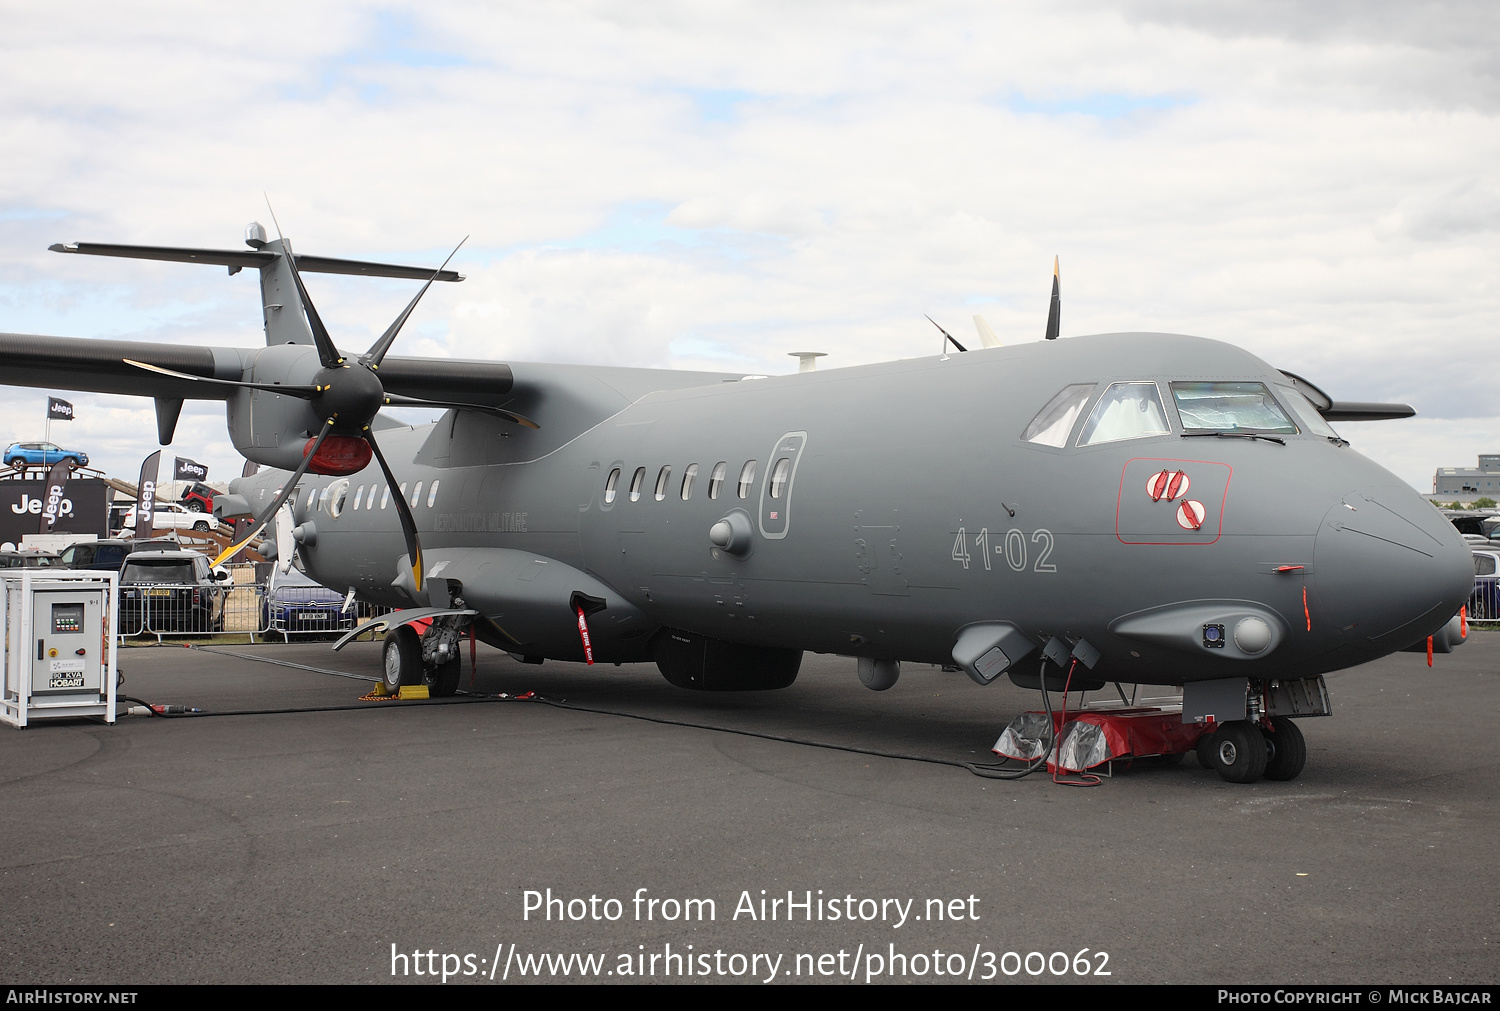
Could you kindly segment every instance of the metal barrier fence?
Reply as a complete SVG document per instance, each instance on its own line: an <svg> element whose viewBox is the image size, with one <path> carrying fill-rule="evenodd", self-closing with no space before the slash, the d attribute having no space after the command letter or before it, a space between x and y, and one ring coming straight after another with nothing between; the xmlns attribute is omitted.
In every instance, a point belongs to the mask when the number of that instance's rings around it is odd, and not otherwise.
<svg viewBox="0 0 1500 1011"><path fill-rule="evenodd" d="M244 634L254 641L256 637L290 639L345 633L367 619L393 610L357 601L345 611L343 598L319 587L277 587L272 596L260 582L226 585L150 583L120 586L118 601L120 638L154 636L159 640L169 636L201 636L221 634Z"/></svg>
<svg viewBox="0 0 1500 1011"><path fill-rule="evenodd" d="M1492 577L1486 579L1476 579L1475 589L1468 603L1467 617L1469 621L1480 622L1489 622L1500 621L1500 582Z"/></svg>

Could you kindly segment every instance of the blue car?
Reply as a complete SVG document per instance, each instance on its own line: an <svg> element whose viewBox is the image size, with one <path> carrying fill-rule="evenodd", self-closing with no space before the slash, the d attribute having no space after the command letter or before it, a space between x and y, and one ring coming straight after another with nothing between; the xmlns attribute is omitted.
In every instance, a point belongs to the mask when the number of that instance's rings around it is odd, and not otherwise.
<svg viewBox="0 0 1500 1011"><path fill-rule="evenodd" d="M262 608L262 628L268 633L279 633L287 640L294 633L336 633L355 628L359 618L358 609L352 605L346 612L344 595L319 585L295 567L284 574L274 565L266 585Z"/></svg>
<svg viewBox="0 0 1500 1011"><path fill-rule="evenodd" d="M66 459L71 459L75 467L87 466L89 459L88 455L80 450L66 450L47 442L26 442L12 444L6 449L3 459L4 463L18 470L22 470L30 466L50 466Z"/></svg>

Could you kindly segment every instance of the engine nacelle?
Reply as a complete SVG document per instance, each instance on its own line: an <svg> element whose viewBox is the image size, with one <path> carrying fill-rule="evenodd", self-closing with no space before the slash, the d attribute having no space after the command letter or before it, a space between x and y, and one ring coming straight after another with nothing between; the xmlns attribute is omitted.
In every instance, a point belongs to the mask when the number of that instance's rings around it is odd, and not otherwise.
<svg viewBox="0 0 1500 1011"><path fill-rule="evenodd" d="M307 401L269 391L239 389L227 401L227 425L235 450L247 458L263 465L289 471L300 466L309 439L316 436L324 423ZM320 368L316 349L306 344L282 344L259 349L250 357L243 375L245 381L291 385L309 385Z"/></svg>
<svg viewBox="0 0 1500 1011"><path fill-rule="evenodd" d="M653 652L658 668L669 683L686 689L704 691L756 691L786 688L796 680L802 657L802 650L752 646L728 642L676 629L662 629L653 640Z"/></svg>

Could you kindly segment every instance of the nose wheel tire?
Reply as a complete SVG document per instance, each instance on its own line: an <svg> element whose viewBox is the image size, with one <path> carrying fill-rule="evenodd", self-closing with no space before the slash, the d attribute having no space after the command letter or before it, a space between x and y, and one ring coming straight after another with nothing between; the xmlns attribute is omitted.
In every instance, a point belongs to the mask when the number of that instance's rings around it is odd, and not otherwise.
<svg viewBox="0 0 1500 1011"><path fill-rule="evenodd" d="M387 633L384 639L382 683L386 694L396 694L401 686L413 686L423 684L423 669L421 644L415 632L409 626L402 626Z"/></svg>
<svg viewBox="0 0 1500 1011"><path fill-rule="evenodd" d="M1297 777L1304 768L1307 755L1305 739L1294 721L1282 717L1271 717L1271 730L1261 729L1267 744L1268 756L1264 777L1269 780L1288 781Z"/></svg>
<svg viewBox="0 0 1500 1011"><path fill-rule="evenodd" d="M1199 756L1207 758L1209 767L1215 769L1225 781L1237 783L1251 783L1261 778L1267 767L1269 749L1265 737L1256 724L1241 720L1223 724L1208 741L1206 747L1200 742Z"/></svg>

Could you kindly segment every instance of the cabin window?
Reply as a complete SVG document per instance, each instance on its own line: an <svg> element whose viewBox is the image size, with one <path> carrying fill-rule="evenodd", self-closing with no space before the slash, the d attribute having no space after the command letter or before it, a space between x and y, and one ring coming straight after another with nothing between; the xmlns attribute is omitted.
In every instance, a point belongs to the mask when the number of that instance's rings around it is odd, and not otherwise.
<svg viewBox="0 0 1500 1011"><path fill-rule="evenodd" d="M698 464L694 463L685 468L681 487L680 496L683 501L689 500L692 495L695 481L699 468Z"/></svg>
<svg viewBox="0 0 1500 1011"><path fill-rule="evenodd" d="M390 498L390 485L385 486L381 496L380 509L385 510Z"/></svg>
<svg viewBox="0 0 1500 1011"><path fill-rule="evenodd" d="M603 500L606 505L612 503L616 499L618 482L621 475L621 468L614 468L608 476L605 486Z"/></svg>
<svg viewBox="0 0 1500 1011"><path fill-rule="evenodd" d="M1033 419L1022 434L1023 441L1058 448L1066 446L1073 427L1085 404L1095 388L1097 384L1076 384L1067 386L1051 399Z"/></svg>
<svg viewBox="0 0 1500 1011"><path fill-rule="evenodd" d="M1287 417L1265 386L1258 382L1173 382L1171 388L1185 432L1206 431L1243 432L1257 434L1297 434L1297 428Z"/></svg>
<svg viewBox="0 0 1500 1011"><path fill-rule="evenodd" d="M318 509L321 511L326 511L328 498L329 486L324 486L319 493L318 498Z"/></svg>
<svg viewBox="0 0 1500 1011"><path fill-rule="evenodd" d="M745 463L740 473L737 486L737 494L740 499L745 499L748 495L756 477L757 461L751 460Z"/></svg>
<svg viewBox="0 0 1500 1011"><path fill-rule="evenodd" d="M363 498L364 486L360 484L357 488L353 497L353 502L352 507L355 511L359 510L361 502Z"/></svg>
<svg viewBox="0 0 1500 1011"><path fill-rule="evenodd" d="M380 486L377 484L371 484L369 494L365 506L366 510L373 510L375 507L377 492Z"/></svg>
<svg viewBox="0 0 1500 1011"><path fill-rule="evenodd" d="M645 467L639 467L634 473L632 479L629 494L630 502L638 501L640 497L645 475Z"/></svg>
<svg viewBox="0 0 1500 1011"><path fill-rule="evenodd" d="M709 483L708 494L709 499L713 500L719 497L727 471L727 462L721 461L716 464L711 474Z"/></svg>
<svg viewBox="0 0 1500 1011"><path fill-rule="evenodd" d="M434 506L438 492L440 481L435 479L431 485L429 491L426 504L429 509Z"/></svg>
<svg viewBox="0 0 1500 1011"><path fill-rule="evenodd" d="M1304 430L1316 435L1334 439L1340 439L1337 433L1303 394L1293 388L1285 386L1278 386L1278 390L1282 395L1283 401L1288 404Z"/></svg>
<svg viewBox="0 0 1500 1011"><path fill-rule="evenodd" d="M319 490L316 486L309 489L306 503L305 504L305 509L310 510L313 508L315 500L317 497Z"/></svg>
<svg viewBox="0 0 1500 1011"><path fill-rule="evenodd" d="M671 469L669 465L663 466L659 472L654 489L654 497L656 501L662 501L666 496Z"/></svg>
<svg viewBox="0 0 1500 1011"><path fill-rule="evenodd" d="M410 506L415 507L420 499L424 481L419 481L415 484L409 504Z"/></svg>
<svg viewBox="0 0 1500 1011"><path fill-rule="evenodd" d="M1170 430L1157 386L1154 382L1121 382L1111 384L1095 406L1081 432L1077 444L1083 446L1170 434Z"/></svg>
<svg viewBox="0 0 1500 1011"><path fill-rule="evenodd" d="M785 489L788 480L791 462L789 458L781 458L776 463L771 476L769 490L770 496L774 499L780 499Z"/></svg>

